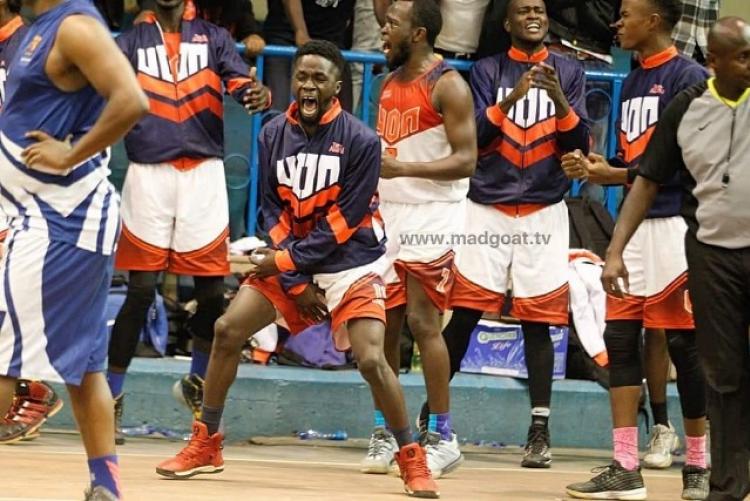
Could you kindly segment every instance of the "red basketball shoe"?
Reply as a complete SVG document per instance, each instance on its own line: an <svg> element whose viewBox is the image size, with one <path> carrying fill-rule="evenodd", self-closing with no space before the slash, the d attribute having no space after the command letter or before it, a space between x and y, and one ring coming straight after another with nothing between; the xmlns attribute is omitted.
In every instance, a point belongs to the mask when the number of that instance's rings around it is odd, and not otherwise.
<svg viewBox="0 0 750 501"><path fill-rule="evenodd" d="M207 474L220 473L224 468L222 449L223 435L217 432L209 437L207 426L199 421L194 421L193 426L193 432L189 444L174 457L159 464L156 468L156 472L163 476L174 479L185 479L200 474Z"/></svg>
<svg viewBox="0 0 750 501"><path fill-rule="evenodd" d="M5 421L2 425L3 430L0 434L0 443L10 443L20 440L29 440L39 436L38 430L47 419L57 413L64 404L51 387L42 382L19 380L16 386L16 391L12 406L5 417Z"/></svg>
<svg viewBox="0 0 750 501"><path fill-rule="evenodd" d="M437 485L433 479L427 464L426 455L424 449L417 442L403 447L394 454L399 467L404 484L405 491L409 496L423 498L439 498L439 493Z"/></svg>

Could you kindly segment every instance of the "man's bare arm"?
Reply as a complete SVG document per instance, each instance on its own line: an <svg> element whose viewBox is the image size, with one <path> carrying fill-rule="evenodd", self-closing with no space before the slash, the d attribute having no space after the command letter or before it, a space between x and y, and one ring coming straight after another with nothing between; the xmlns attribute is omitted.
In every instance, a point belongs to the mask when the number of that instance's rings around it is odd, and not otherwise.
<svg viewBox="0 0 750 501"><path fill-rule="evenodd" d="M384 154L382 161L381 177L416 177L447 181L470 177L474 172L477 160L477 146L476 125L473 110L473 100L469 87L458 73L452 72L446 74L437 82L433 97L434 105L441 112L448 141L453 152L445 158L431 162L401 162Z"/></svg>
<svg viewBox="0 0 750 501"><path fill-rule="evenodd" d="M381 27L385 24L386 13L391 3L391 0L372 0L375 16L377 21Z"/></svg>
<svg viewBox="0 0 750 501"><path fill-rule="evenodd" d="M92 128L69 150L65 163L72 167L110 146L122 137L149 109L148 100L139 85L129 62L114 42L110 33L96 20L88 16L76 15L66 18L60 26L55 44L55 48L70 65L75 66L101 96L106 99L107 103L102 113Z"/></svg>
<svg viewBox="0 0 750 501"><path fill-rule="evenodd" d="M302 0L282 0L286 16L294 31L295 39L295 43L298 47L308 42L310 38L304 17L304 13L302 5Z"/></svg>
<svg viewBox="0 0 750 501"><path fill-rule="evenodd" d="M659 184L644 177L638 176L626 198L616 224L612 239L606 253L605 264L601 277L602 284L606 293L620 297L629 290L628 272L623 259L623 251L638 227L643 221L659 190ZM624 286L624 291L621 285L621 280Z"/></svg>

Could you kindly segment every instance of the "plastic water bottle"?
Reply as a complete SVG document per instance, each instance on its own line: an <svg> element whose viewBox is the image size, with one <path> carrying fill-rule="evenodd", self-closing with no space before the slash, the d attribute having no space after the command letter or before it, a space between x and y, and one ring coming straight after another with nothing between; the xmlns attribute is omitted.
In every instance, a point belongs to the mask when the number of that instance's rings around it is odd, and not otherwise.
<svg viewBox="0 0 750 501"><path fill-rule="evenodd" d="M348 434L342 430L338 430L331 433L324 433L314 430L308 430L306 431L298 432L297 435L299 439L306 440L328 440L343 441L348 439Z"/></svg>

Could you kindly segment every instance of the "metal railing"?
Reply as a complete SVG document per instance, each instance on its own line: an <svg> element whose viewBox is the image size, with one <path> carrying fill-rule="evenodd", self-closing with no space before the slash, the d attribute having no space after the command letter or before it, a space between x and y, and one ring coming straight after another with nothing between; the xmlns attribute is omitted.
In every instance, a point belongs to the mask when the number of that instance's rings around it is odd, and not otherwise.
<svg viewBox="0 0 750 501"><path fill-rule="evenodd" d="M373 66L378 65L386 65L386 60L382 53L342 51L343 55L348 63L363 63L363 74L361 104L358 117L367 124L370 119L370 105L374 83ZM249 183L249 197L246 218L247 235L254 235L257 229L258 189L259 167L258 163L257 140L261 127L261 115L257 114L252 116ZM623 81L626 75L613 72L590 71L586 73L589 81L609 82L611 90L611 104L608 119L607 158L615 155L617 142L617 109L621 94ZM264 63L266 57L276 57L292 59L297 47L268 45L256 59L258 79L262 81L264 77ZM605 187L605 205L613 216L617 213L617 188ZM459 60L446 60L450 65L460 71L467 71L472 67L472 62ZM581 183L573 182L570 193L575 196L580 193ZM243 44L238 44L237 49L242 52L245 48Z"/></svg>

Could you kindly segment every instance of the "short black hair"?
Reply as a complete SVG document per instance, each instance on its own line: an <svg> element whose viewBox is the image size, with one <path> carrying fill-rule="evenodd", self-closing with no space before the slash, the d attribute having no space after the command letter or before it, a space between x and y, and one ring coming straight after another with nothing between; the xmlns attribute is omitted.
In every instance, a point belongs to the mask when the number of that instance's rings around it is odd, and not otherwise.
<svg viewBox="0 0 750 501"><path fill-rule="evenodd" d="M683 2L680 0L649 0L652 4L659 12L669 30L673 29L681 19L683 10Z"/></svg>
<svg viewBox="0 0 750 501"><path fill-rule="evenodd" d="M412 14L411 19L412 27L417 28L424 27L426 30L427 41L430 46L434 46L435 41L442 28L442 17L439 5L436 0L404 0L412 2Z"/></svg>
<svg viewBox="0 0 750 501"><path fill-rule="evenodd" d="M346 63L340 50L336 45L331 42L323 40L311 40L300 47L295 54L292 62L294 66L300 58L307 55L314 55L322 57L333 63L337 69L339 78L344 74L344 69Z"/></svg>
<svg viewBox="0 0 750 501"><path fill-rule="evenodd" d="M21 9L21 4L22 0L8 0L7 4L10 12L14 14L19 14Z"/></svg>

